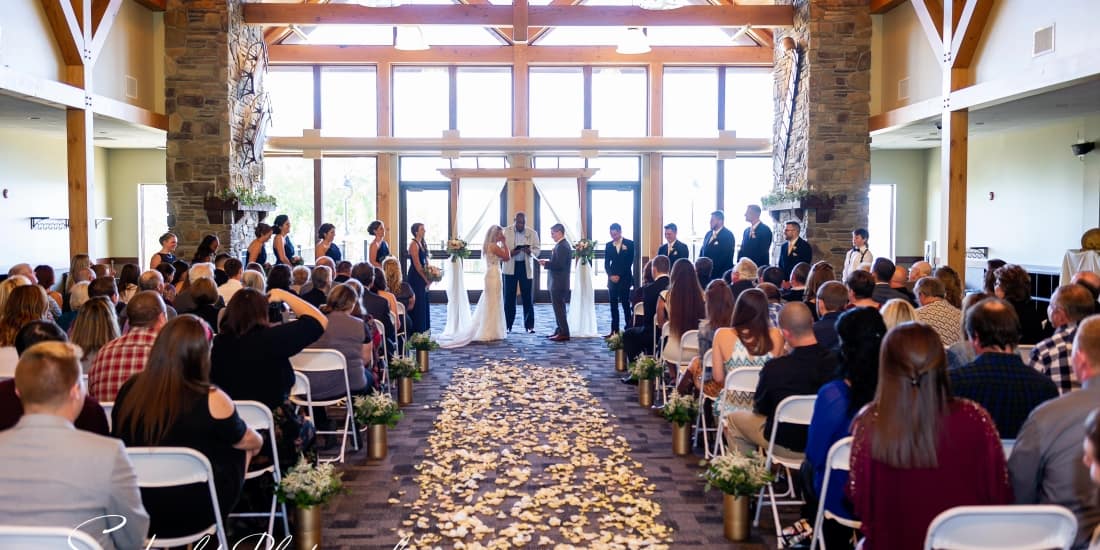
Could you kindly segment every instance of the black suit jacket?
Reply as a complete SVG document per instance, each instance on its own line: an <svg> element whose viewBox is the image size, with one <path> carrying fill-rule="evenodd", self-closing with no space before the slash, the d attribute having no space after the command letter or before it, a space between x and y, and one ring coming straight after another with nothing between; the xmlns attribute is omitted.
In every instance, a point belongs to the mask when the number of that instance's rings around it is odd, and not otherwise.
<svg viewBox="0 0 1100 550"><path fill-rule="evenodd" d="M631 240L623 238L622 241L622 252L617 251L613 242L608 242L605 247L604 267L608 276L617 275L621 278L617 284L624 285L628 288L633 285L633 271L635 255L635 249L634 244ZM609 277L609 285L612 284Z"/></svg>
<svg viewBox="0 0 1100 550"><path fill-rule="evenodd" d="M770 264L770 252L772 244L772 233L769 227L762 222L757 225L755 232L752 231L751 226L745 229L743 234L742 245L737 255L737 259L747 257L755 262L759 268Z"/></svg>
<svg viewBox="0 0 1100 550"><path fill-rule="evenodd" d="M669 251L669 247L667 242L661 245L658 249L657 255L663 255L669 258L670 265L680 258L690 259L690 253L686 244L677 240L674 243L671 251Z"/></svg>
<svg viewBox="0 0 1100 550"><path fill-rule="evenodd" d="M790 243L785 241L782 246L778 262L778 266L783 273L784 280L788 280L792 271L794 266L801 262L805 262L812 265L812 247L807 241L799 237L795 244L795 249L793 254L788 253Z"/></svg>
<svg viewBox="0 0 1100 550"><path fill-rule="evenodd" d="M713 239L713 231L708 231L705 236L703 246L700 251L700 255L711 259L713 263L713 267L711 279L721 278L722 274L733 267L735 240L733 233L724 227L717 234L717 238Z"/></svg>
<svg viewBox="0 0 1100 550"><path fill-rule="evenodd" d="M568 242L563 238L556 244L552 250L550 260L547 264L549 290L564 291L569 291L569 275L571 267L571 248Z"/></svg>
<svg viewBox="0 0 1100 550"><path fill-rule="evenodd" d="M833 373L838 361L837 357L829 350L816 343L808 346L795 347L790 354L767 361L762 369L754 397L754 409L757 414L768 417L764 436L771 438L775 410L782 400L793 395L814 395ZM805 448L808 431L806 426L784 424L780 427L776 437L777 444L799 452Z"/></svg>

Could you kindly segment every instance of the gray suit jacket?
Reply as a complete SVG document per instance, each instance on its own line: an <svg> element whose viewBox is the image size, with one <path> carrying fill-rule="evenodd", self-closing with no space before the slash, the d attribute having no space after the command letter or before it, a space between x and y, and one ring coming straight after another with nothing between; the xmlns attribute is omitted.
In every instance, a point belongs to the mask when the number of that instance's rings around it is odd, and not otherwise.
<svg viewBox="0 0 1100 550"><path fill-rule="evenodd" d="M0 499L0 516L5 524L75 528L79 525L106 549L142 549L150 520L142 504L136 476L121 441L78 430L68 421L60 417L42 414L31 414L23 417L16 426L0 434ZM126 524L104 536L103 531L119 526L119 518L92 520L109 514L126 517Z"/></svg>
<svg viewBox="0 0 1100 550"><path fill-rule="evenodd" d="M567 240L563 238L555 246L552 251L550 260L547 264L549 290L554 291L568 291L570 286L569 278L571 267L571 260L572 250Z"/></svg>
<svg viewBox="0 0 1100 550"><path fill-rule="evenodd" d="M526 274L529 279L534 278L534 268L535 260L540 252L540 242L538 234L528 225L523 232L526 238L525 243L531 245L531 253L525 258ZM505 248L511 253L516 245L516 233L514 225L504 228L505 244ZM502 263L502 271L504 275L514 275L516 260L510 259Z"/></svg>

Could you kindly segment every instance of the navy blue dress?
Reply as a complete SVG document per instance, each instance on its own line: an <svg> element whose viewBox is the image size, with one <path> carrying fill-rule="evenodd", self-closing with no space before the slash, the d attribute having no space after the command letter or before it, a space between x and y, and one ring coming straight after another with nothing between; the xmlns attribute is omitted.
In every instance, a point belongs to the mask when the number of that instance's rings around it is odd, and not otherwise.
<svg viewBox="0 0 1100 550"><path fill-rule="evenodd" d="M430 330L430 322L428 292L428 283L415 268L410 257L407 280L413 291L415 298L414 308L408 312L409 331L418 333ZM425 245L421 242L418 247L419 263L425 268L428 264L428 253ZM379 252L383 249L380 245Z"/></svg>
<svg viewBox="0 0 1100 550"><path fill-rule="evenodd" d="M379 245L379 246L376 252L375 261L376 263L381 264L383 260L391 255L388 245L384 240Z"/></svg>
<svg viewBox="0 0 1100 550"><path fill-rule="evenodd" d="M342 255L341 251L338 246L332 243L325 252L325 256L329 257L335 262L340 262L342 259Z"/></svg>
<svg viewBox="0 0 1100 550"><path fill-rule="evenodd" d="M296 249L291 241L288 234L284 238L284 242L283 246L285 255L288 260L293 258L296 254ZM276 252L274 260L274 265L285 264L279 257L279 256Z"/></svg>

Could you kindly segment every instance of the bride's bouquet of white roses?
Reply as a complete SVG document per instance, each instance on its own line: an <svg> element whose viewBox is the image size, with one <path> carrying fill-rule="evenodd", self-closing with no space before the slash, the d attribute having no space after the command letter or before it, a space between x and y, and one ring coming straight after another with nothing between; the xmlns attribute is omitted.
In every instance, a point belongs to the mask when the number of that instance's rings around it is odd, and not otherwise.
<svg viewBox="0 0 1100 550"><path fill-rule="evenodd" d="M579 259L582 264L591 265L595 257L597 241L588 239L580 239L574 243L572 257L575 259Z"/></svg>
<svg viewBox="0 0 1100 550"><path fill-rule="evenodd" d="M429 282L438 282L442 280L443 276L443 270L440 268L430 264L425 267L425 273Z"/></svg>
<svg viewBox="0 0 1100 550"><path fill-rule="evenodd" d="M460 259L465 259L469 258L470 254L468 247L468 243L464 240L457 238L450 238L446 244L446 250L451 256L450 261L454 262Z"/></svg>

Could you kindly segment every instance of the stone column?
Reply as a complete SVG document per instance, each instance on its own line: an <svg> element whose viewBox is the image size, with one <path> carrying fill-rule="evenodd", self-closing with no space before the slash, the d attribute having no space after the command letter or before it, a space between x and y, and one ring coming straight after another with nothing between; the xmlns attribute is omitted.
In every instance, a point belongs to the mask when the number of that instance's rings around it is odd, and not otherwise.
<svg viewBox="0 0 1100 550"><path fill-rule="evenodd" d="M230 188L262 190L262 148L267 100L262 91L262 76L266 66L266 53L260 28L244 26L240 0L168 0L165 16L165 100L169 123L167 135L167 174L169 226L180 238L179 256L189 260L202 237L209 233L218 234L222 249L238 258L251 240L253 229L258 220L256 212L246 212L235 221L231 211L211 223L204 208L205 197Z"/></svg>
<svg viewBox="0 0 1100 550"><path fill-rule="evenodd" d="M833 209L829 217L815 209L778 212L776 239L782 243L782 224L791 218L802 223L805 238L814 246L814 260L827 260L840 272L846 251L851 248L851 231L858 227L866 227L870 171L870 141L868 128L870 105L871 17L867 0L794 0L795 24L792 28L777 30L775 37L775 95L777 119L774 136L775 187L805 189L814 195L832 197ZM792 42L799 52L799 78L789 144L783 156L787 125L780 119L787 113L788 77L795 57L786 51L783 44ZM870 236L870 247L875 250L875 235Z"/></svg>

